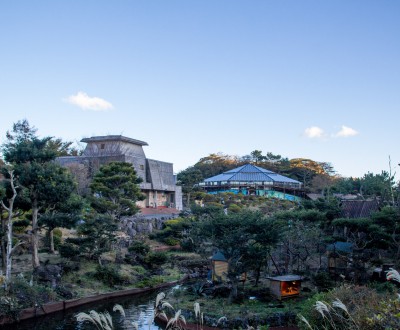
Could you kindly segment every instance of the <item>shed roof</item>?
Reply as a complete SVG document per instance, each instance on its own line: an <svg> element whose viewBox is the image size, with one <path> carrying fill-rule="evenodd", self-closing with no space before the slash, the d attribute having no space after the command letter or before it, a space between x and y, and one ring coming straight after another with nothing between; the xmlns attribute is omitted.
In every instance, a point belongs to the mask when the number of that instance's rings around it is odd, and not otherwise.
<svg viewBox="0 0 400 330"><path fill-rule="evenodd" d="M217 251L211 258L211 260L216 261L227 261L227 260L223 254L219 251Z"/></svg>
<svg viewBox="0 0 400 330"><path fill-rule="evenodd" d="M253 182L267 182L288 183L301 184L299 181L292 179L268 170L262 168L251 164L247 164L240 167L230 170L218 175L205 179L204 182L232 181Z"/></svg>
<svg viewBox="0 0 400 330"><path fill-rule="evenodd" d="M280 275L282 276L268 277L269 280L276 281L284 282L291 281L295 281L302 280L302 277L298 275Z"/></svg>

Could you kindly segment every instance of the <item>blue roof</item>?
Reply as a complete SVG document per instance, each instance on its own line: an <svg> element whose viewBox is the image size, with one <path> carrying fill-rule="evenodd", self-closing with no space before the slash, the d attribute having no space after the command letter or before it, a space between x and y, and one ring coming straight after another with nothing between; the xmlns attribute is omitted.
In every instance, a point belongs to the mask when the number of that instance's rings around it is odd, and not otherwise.
<svg viewBox="0 0 400 330"><path fill-rule="evenodd" d="M246 164L246 165L230 170L218 175L205 179L204 182L232 181L247 182L270 182L285 183L302 184L298 181L276 173L251 164Z"/></svg>
<svg viewBox="0 0 400 330"><path fill-rule="evenodd" d="M217 251L211 258L211 260L216 261L227 261L227 260L223 254L219 251Z"/></svg>

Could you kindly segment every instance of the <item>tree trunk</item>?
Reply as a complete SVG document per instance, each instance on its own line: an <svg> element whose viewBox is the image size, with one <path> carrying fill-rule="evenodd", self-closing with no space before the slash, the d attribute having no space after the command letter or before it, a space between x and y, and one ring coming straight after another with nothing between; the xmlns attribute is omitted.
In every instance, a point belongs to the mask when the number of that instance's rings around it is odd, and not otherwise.
<svg viewBox="0 0 400 330"><path fill-rule="evenodd" d="M236 279L231 279L231 284L232 286L230 294L228 300L230 305L231 304L232 304L237 297L238 295L238 283Z"/></svg>
<svg viewBox="0 0 400 330"><path fill-rule="evenodd" d="M53 230L55 229L49 229L49 233L50 247L50 253L54 254L55 253L54 242L54 235Z"/></svg>
<svg viewBox="0 0 400 330"><path fill-rule="evenodd" d="M256 271L256 275L255 286L257 287L258 285L261 273L261 266L262 268L261 262L257 267Z"/></svg>
<svg viewBox="0 0 400 330"><path fill-rule="evenodd" d="M31 236L32 252L32 265L34 269L40 266L38 251L39 240L38 235L38 215L39 209L37 205L37 201L38 200L34 199L32 207L32 232Z"/></svg>
<svg viewBox="0 0 400 330"><path fill-rule="evenodd" d="M1 262L2 269L4 272L5 274L6 266L6 233L5 235L6 229L6 219L2 217L1 218L1 226L3 235L1 238L1 248L2 264Z"/></svg>
<svg viewBox="0 0 400 330"><path fill-rule="evenodd" d="M186 207L189 208L190 208L190 200L191 194L189 191L187 194L187 198L186 205L187 203Z"/></svg>
<svg viewBox="0 0 400 330"><path fill-rule="evenodd" d="M12 239L12 227L13 225L12 220L13 204L15 197L13 197L9 202L9 213L7 227L7 236L6 267L6 292L8 288L8 285L11 281L12 261L12 254L13 250Z"/></svg>
<svg viewBox="0 0 400 330"><path fill-rule="evenodd" d="M6 236L7 234L7 242L5 260L6 258L6 273L5 288L7 292L10 281L11 283L12 260L13 247L12 243L12 230L13 222L12 224L13 212L13 207L14 201L17 195L16 187L14 185L14 178L12 169L7 171L10 176L10 182L13 193L13 195L8 201L8 207L5 206L3 202L1 202L2 207L8 212L7 227ZM4 255L3 258L4 260Z"/></svg>

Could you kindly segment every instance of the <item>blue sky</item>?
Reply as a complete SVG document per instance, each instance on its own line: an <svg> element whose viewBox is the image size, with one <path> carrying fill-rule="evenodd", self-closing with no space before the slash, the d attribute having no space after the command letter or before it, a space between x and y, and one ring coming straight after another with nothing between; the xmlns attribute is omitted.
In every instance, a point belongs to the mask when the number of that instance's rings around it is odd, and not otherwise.
<svg viewBox="0 0 400 330"><path fill-rule="evenodd" d="M145 152L149 158L173 162L175 171L183 170L208 154L220 152L242 156L256 149L290 158L302 157L331 163L339 174L346 176L361 176L368 172L378 173L388 169L388 156L392 159L393 170L400 172L399 130L400 114L400 1L285 1L214 1L101 1L38 1L1 1L0 6L0 124L1 142L14 122L24 118L38 128L38 133L75 141L94 135L119 134L148 142Z"/></svg>

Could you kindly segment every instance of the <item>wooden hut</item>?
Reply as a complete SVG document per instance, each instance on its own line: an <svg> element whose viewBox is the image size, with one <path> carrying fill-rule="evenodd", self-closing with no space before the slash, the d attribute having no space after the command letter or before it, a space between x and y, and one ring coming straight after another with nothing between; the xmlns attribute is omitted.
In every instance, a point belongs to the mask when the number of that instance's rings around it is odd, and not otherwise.
<svg viewBox="0 0 400 330"><path fill-rule="evenodd" d="M211 278L213 282L221 282L226 281L228 272L228 262L225 257L222 253L218 251L211 258L212 276Z"/></svg>
<svg viewBox="0 0 400 330"><path fill-rule="evenodd" d="M335 242L327 246L328 260L328 269L331 276L335 278L341 275L346 275L348 267L348 261L353 251L353 244L349 242Z"/></svg>
<svg viewBox="0 0 400 330"><path fill-rule="evenodd" d="M297 296L300 294L301 284L301 276L295 275L282 275L284 276L269 277L270 283L270 290L272 294L281 300L282 299Z"/></svg>

